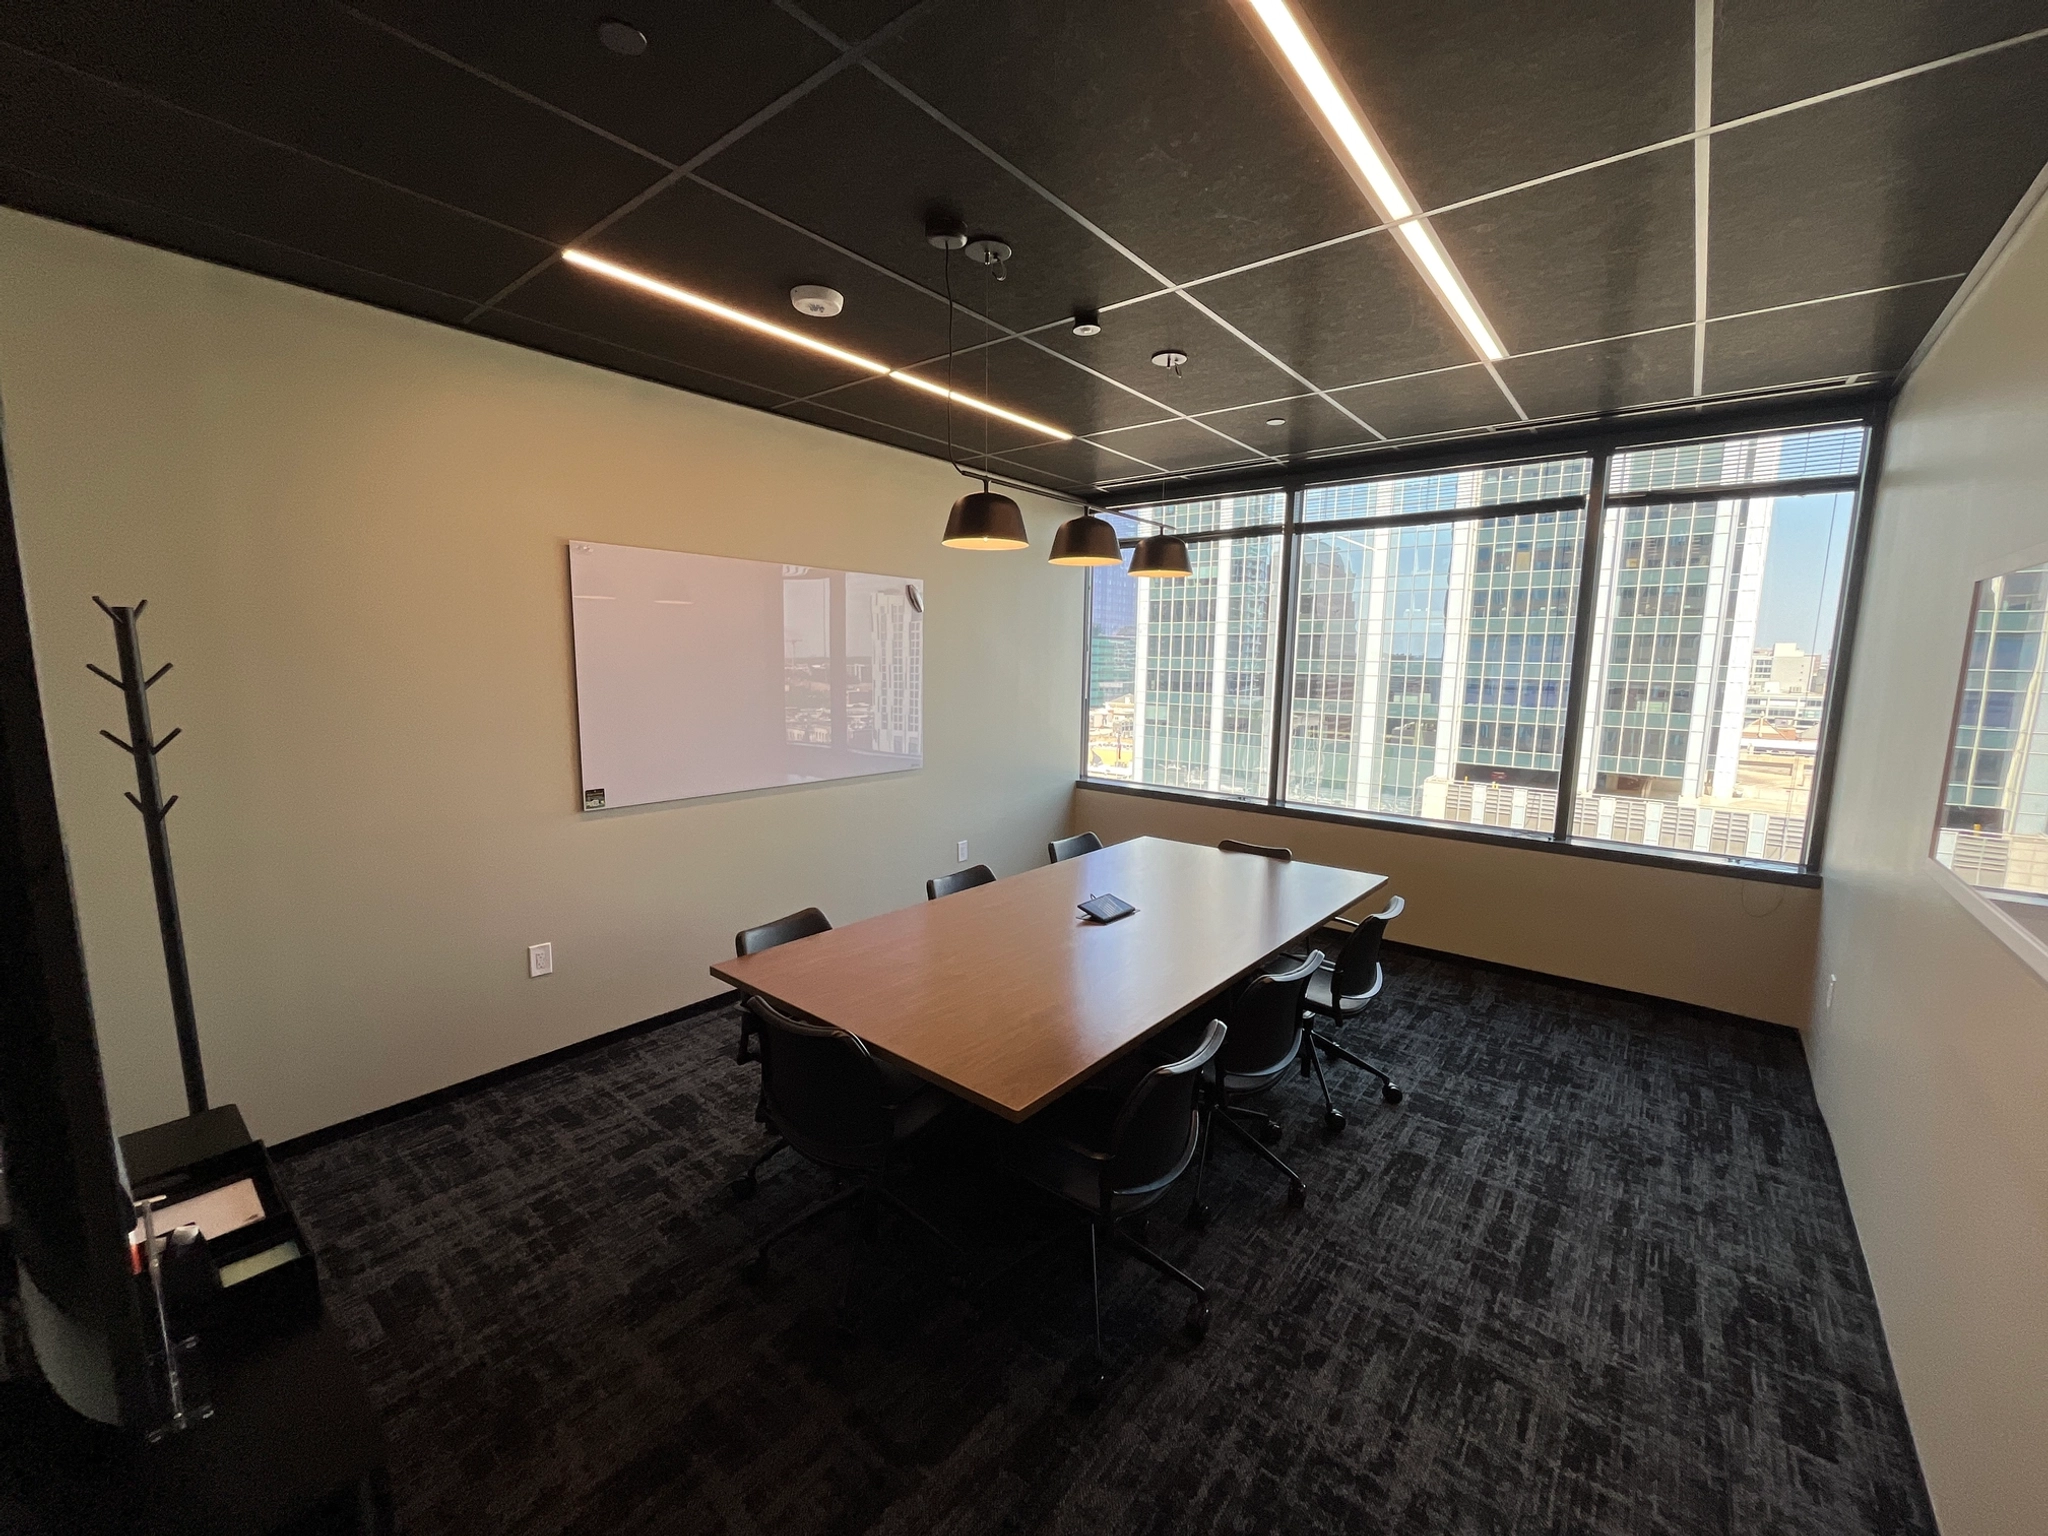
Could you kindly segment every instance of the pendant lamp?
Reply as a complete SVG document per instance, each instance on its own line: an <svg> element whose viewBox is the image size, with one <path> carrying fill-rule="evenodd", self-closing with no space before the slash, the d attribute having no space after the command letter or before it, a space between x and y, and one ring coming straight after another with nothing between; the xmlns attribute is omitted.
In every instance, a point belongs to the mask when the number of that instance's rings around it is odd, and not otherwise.
<svg viewBox="0 0 2048 1536"><path fill-rule="evenodd" d="M1029 547L1023 515L1017 503L1005 495L992 492L984 479L982 491L965 494L952 505L942 542L946 547L980 550L1007 550Z"/></svg>
<svg viewBox="0 0 2048 1536"><path fill-rule="evenodd" d="M1135 546L1129 570L1133 577L1157 579L1189 578L1193 575L1188 545L1176 534L1166 533L1143 538Z"/></svg>
<svg viewBox="0 0 2048 1536"><path fill-rule="evenodd" d="M1059 526L1054 537L1048 563L1067 566L1104 566L1122 564L1122 554L1114 527L1090 511Z"/></svg>

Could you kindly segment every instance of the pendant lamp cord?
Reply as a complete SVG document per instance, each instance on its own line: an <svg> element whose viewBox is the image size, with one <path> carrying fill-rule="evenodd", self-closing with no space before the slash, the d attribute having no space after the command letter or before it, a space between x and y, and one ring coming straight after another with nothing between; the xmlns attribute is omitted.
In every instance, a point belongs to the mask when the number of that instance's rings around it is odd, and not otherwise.
<svg viewBox="0 0 2048 1536"><path fill-rule="evenodd" d="M992 293L991 282L994 269L993 264L984 264L984 336L981 345L984 366L983 413L984 435L983 470L985 478L990 470L990 458L989 435L990 417L986 408L989 400L989 341L988 334ZM988 484L984 478L984 490Z"/></svg>
<svg viewBox="0 0 2048 1536"><path fill-rule="evenodd" d="M947 320L946 423L948 459L957 466L957 458L953 444L954 435L953 422L954 310L953 290L950 275L952 250L948 247L943 253L944 286L948 308Z"/></svg>

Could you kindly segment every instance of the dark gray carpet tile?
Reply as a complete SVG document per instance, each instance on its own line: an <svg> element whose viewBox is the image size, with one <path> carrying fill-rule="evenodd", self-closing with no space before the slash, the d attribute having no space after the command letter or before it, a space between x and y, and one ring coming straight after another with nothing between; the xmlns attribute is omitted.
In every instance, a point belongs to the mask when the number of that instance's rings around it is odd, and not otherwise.
<svg viewBox="0 0 2048 1536"><path fill-rule="evenodd" d="M762 1287L739 1278L751 1241L830 1186L784 1154L752 1202L734 1201L725 1182L763 1141L752 1117L758 1069L734 1064L731 1012L672 1025L294 1157L282 1170L387 1424L407 1532L738 1533L1222 1532L1586 1533L1590 1536L1934 1531L1867 1280L1795 1035L1414 955L1394 956L1383 1010L1349 1042L1394 1071L1409 1097L1391 1108L1349 1067L1330 1068L1351 1125L1325 1142L1313 1084L1290 1078L1268 1097L1312 1195L1303 1212L1286 1208L1284 1180L1240 1147L1218 1143L1207 1233L1185 1230L1181 1190L1148 1223L1151 1242L1211 1286L1215 1323L1199 1346L1177 1333L1184 1297L1127 1257L1108 1261L1104 1319L1119 1374L1103 1407L1078 1408L1088 1325L1085 1232L981 1168L991 1128L969 1115L940 1129L898 1187L963 1239L967 1281L947 1284L922 1238L886 1222L861 1271L862 1325L850 1342L831 1327L851 1230L839 1217L791 1241Z"/></svg>

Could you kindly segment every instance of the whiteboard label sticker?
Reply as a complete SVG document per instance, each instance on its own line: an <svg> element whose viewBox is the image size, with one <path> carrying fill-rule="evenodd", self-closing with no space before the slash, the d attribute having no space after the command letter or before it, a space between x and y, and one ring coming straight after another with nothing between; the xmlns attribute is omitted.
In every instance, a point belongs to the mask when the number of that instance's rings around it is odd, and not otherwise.
<svg viewBox="0 0 2048 1536"><path fill-rule="evenodd" d="M586 811L604 808L606 803L605 789L585 789L583 797L583 807Z"/></svg>

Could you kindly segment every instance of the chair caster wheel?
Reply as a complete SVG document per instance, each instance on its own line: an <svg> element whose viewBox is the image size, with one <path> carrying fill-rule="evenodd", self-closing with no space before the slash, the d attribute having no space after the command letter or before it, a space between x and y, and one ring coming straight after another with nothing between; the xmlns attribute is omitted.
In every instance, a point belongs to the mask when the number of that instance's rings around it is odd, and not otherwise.
<svg viewBox="0 0 2048 1536"><path fill-rule="evenodd" d="M1288 1205L1293 1208L1302 1208L1306 1204L1307 1192L1305 1184L1298 1180L1290 1185L1288 1193Z"/></svg>
<svg viewBox="0 0 2048 1536"><path fill-rule="evenodd" d="M1186 1226L1196 1230L1206 1230L1212 1221L1212 1212L1206 1204L1198 1203L1191 1206L1184 1220Z"/></svg>
<svg viewBox="0 0 2048 1536"><path fill-rule="evenodd" d="M1206 1299L1198 1299L1191 1304L1183 1324L1183 1331L1189 1339L1200 1343L1206 1336L1210 1321L1210 1306Z"/></svg>
<svg viewBox="0 0 2048 1536"><path fill-rule="evenodd" d="M768 1273L768 1262L765 1254L758 1254L743 1265L741 1271L742 1278L750 1284L758 1285L766 1280Z"/></svg>
<svg viewBox="0 0 2048 1536"><path fill-rule="evenodd" d="M1283 1127L1276 1118L1268 1117L1259 1128L1260 1139L1269 1146L1281 1141L1283 1134Z"/></svg>
<svg viewBox="0 0 2048 1536"><path fill-rule="evenodd" d="M1331 1137L1340 1135L1346 1124L1346 1118L1342 1111L1331 1109L1326 1112L1324 1119L1324 1129L1326 1134Z"/></svg>
<svg viewBox="0 0 2048 1536"><path fill-rule="evenodd" d="M1402 1102L1403 1096L1402 1089L1390 1082L1385 1085L1382 1090L1382 1097L1384 1102L1391 1105Z"/></svg>
<svg viewBox="0 0 2048 1536"><path fill-rule="evenodd" d="M751 1170L745 1174L732 1180L729 1186L734 1198L741 1200L749 1199L756 1195L759 1187L755 1173Z"/></svg>

